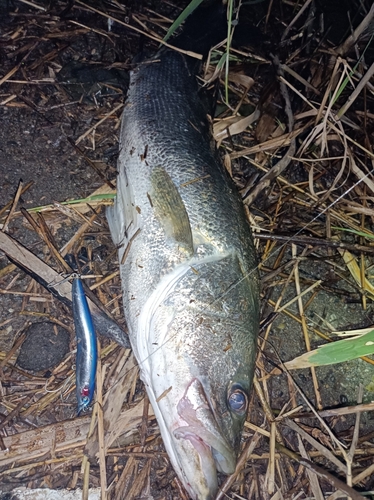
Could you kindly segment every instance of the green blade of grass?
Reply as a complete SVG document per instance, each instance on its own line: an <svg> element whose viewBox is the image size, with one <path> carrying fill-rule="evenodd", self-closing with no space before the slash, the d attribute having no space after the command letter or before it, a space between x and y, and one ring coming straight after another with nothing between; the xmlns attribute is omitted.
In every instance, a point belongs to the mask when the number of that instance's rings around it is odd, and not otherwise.
<svg viewBox="0 0 374 500"><path fill-rule="evenodd" d="M327 344L285 363L286 368L290 369L305 368L316 366L324 366L351 360L365 356L374 354L374 330L370 330L368 333L352 339L347 339L341 340Z"/></svg>
<svg viewBox="0 0 374 500"><path fill-rule="evenodd" d="M201 4L203 0L192 0L190 3L182 12L173 23L170 27L165 36L163 40L165 42L173 35L178 28L193 11Z"/></svg>
<svg viewBox="0 0 374 500"><path fill-rule="evenodd" d="M108 193L106 194L99 194L90 196L86 198L80 199L71 200L63 202L58 202L62 205L69 206L71 205L95 203L99 202L110 201L114 199L116 195L115 193ZM34 212L39 212L55 208L53 204L41 206L31 208L26 211L33 213Z"/></svg>
<svg viewBox="0 0 374 500"><path fill-rule="evenodd" d="M359 59L356 63L352 70L349 72L349 76L346 77L343 81L341 85L340 89L339 89L333 104L335 104L350 81L351 78L354 74L356 70L361 63L364 58L366 50L370 47L374 35L372 35L370 39L367 43L360 58ZM337 116L339 117L341 112L344 107L344 106L338 111Z"/></svg>
<svg viewBox="0 0 374 500"><path fill-rule="evenodd" d="M358 236L364 237L370 239L374 239L374 235L364 232L352 229L344 228L333 226L333 229L340 231L352 233Z"/></svg>

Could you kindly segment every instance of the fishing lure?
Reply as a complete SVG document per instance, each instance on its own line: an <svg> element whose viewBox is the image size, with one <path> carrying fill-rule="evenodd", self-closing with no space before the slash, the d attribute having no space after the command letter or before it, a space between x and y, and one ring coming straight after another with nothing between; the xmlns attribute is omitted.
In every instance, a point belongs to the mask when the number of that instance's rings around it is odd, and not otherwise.
<svg viewBox="0 0 374 500"><path fill-rule="evenodd" d="M78 405L78 415L89 406L93 398L95 387L95 381L97 362L97 343L96 336L90 311L81 280L78 276L74 276L74 280L72 286L72 296L73 316L77 341L76 370L76 390Z"/></svg>

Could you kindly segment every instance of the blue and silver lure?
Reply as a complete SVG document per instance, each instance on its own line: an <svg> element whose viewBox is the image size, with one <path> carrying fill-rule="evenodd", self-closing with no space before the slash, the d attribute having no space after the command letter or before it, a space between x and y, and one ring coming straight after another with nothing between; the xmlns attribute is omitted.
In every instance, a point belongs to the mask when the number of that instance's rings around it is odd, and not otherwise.
<svg viewBox="0 0 374 500"><path fill-rule="evenodd" d="M78 405L78 415L89 406L94 396L97 361L97 341L92 319L87 300L84 291L81 279L76 275L72 285L72 296L73 316L77 341L76 370L76 390Z"/></svg>

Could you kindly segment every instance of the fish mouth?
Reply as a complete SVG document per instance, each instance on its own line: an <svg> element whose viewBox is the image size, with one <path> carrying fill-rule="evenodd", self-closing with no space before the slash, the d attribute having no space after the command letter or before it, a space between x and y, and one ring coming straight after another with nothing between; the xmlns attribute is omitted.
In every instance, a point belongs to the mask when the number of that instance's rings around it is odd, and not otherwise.
<svg viewBox="0 0 374 500"><path fill-rule="evenodd" d="M189 384L184 395L180 400L177 406L178 415L185 421L187 425L176 428L173 432L174 437L179 440L183 439L189 441L199 456L201 468L209 493L206 498L213 498L218 490L217 475L217 471L227 474L231 474L235 471L236 463L236 453L223 435L215 418L201 382L195 378Z"/></svg>

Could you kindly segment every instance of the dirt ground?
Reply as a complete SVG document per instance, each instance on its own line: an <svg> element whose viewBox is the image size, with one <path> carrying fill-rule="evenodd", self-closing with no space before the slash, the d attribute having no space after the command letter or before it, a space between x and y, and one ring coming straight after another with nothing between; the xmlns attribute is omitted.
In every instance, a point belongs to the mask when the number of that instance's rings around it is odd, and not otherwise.
<svg viewBox="0 0 374 500"><path fill-rule="evenodd" d="M127 22L140 28L149 17L157 19L151 28L161 34L162 15L174 19L187 1L175 6L168 2L92 2L90 6L122 18L124 24L109 23L107 18L80 3L39 1L32 5L19 1L0 1L0 209L13 200L20 182L32 184L20 198L6 232L53 267L53 261L44 243L18 210L84 198L115 178L121 110L125 97L131 60L144 45L154 51L157 45L127 28ZM40 391L29 396L27 391L12 399L23 379L40 385L50 377L57 365L68 358L69 370L74 363L71 353L75 346L70 312L63 305L36 286L28 276L18 269L0 275L0 365L1 371L0 436L4 437L71 418L75 410L75 392L70 390L41 411L22 412L39 399ZM363 328L373 325L373 307L369 297L366 307L339 254L329 248L312 252L299 265L299 275L304 288L321 279L322 284L304 312L312 349L324 342L312 330L327 332ZM135 431L119 445L127 452L120 458L109 457L107 465L108 482L121 475L131 450L140 453L135 475L150 467L141 498L168 499L184 498L164 451L157 427L152 420L147 431L151 448L146 448L141 432ZM262 103L263 116L270 114L277 121L270 109L282 110L280 98L265 100L274 92L275 78L270 56L292 16L293 2L277 2L271 12L270 27L262 42L250 48L253 55L242 65L255 82L249 94L249 110ZM357 404L359 385L364 387L363 404L374 400L374 366L360 359L316 369L320 399L324 410ZM10 359L5 358L17 339L33 324L45 321L51 317L57 318L66 326L70 336L70 348L56 347L60 355L51 365L35 371L16 365L17 348ZM264 365L268 373L281 364L305 352L305 341L300 323L287 314L279 314L273 321L269 335L265 338L266 326L261 329L260 342L263 355L257 375L261 380ZM22 469L12 476L0 460L0 489L6 492L17 486L81 487L80 460L72 459L54 472L51 464ZM281 304L285 304L297 294L294 282L283 292L286 275L266 281L273 267L292 260L291 247L274 247L269 253L264 239L257 242L264 281L262 315L264 321L274 312L270 303L284 293ZM73 249L77 255L84 246L94 269L106 273L116 270L114 254L102 207L98 209L99 229L88 230ZM335 2L312 2L315 6L315 20L323 11L326 36L316 35L317 20L310 36L320 37L315 44L328 43L330 48L339 44L346 37L348 2L343 2L334 10ZM264 485L268 461L254 458L248 461L242 477L257 476L256 483L260 489L253 493L250 478L230 490L228 498L271 498ZM293 399L307 411L311 411L299 394L290 395L290 383L286 374L277 372L263 386L275 416ZM285 201L277 231L297 231L315 217L320 208L301 208L290 199ZM79 223L57 212L45 212L45 218L58 248L62 249L78 231ZM276 202L274 192L266 191L249 207L255 227L266 227L274 213ZM252 154L252 162L243 157L233 163L234 180L242 190L258 171L254 164L260 160ZM349 446L355 414L327 419L334 434ZM292 371L294 380L314 406L318 406L310 369ZM310 492L304 470L303 480L294 477L283 491L284 499L300 492L299 498L307 498ZM309 176L302 163L296 160L287 167L288 180L307 187ZM261 142L261 130L252 128L250 137L233 138L228 147L234 150ZM245 14L263 29L269 2L263 2L249 8ZM117 297L117 308L112 307L117 320L124 325L118 279L107 289L110 299ZM373 412L362 412L359 435L370 437L374 428ZM265 419L257 394L253 400L253 424L261 427ZM135 379L126 405L138 401L144 396L142 384ZM99 466L91 464L90 485L99 486ZM269 452L268 441L263 440L257 449L257 456ZM0 272L9 266L8 258L0 252ZM33 359L43 347L40 340L28 354ZM301 318L297 301L287 309L296 317ZM315 237L319 230L313 226L300 234ZM269 166L285 152L280 148L268 161ZM364 491L374 487L372 479L359 486ZM286 444L294 447L295 440L285 431ZM322 481L323 494L333 491L330 485ZM109 354L109 363L119 352L115 346ZM371 212L367 218L368 228L374 228ZM373 193L365 192L371 209ZM358 472L371 461L356 464ZM368 140L372 139L372 126L368 124ZM254 433L247 427L244 441ZM302 101L296 97L292 104L297 108ZM372 256L367 255L367 267L370 271ZM49 336L56 330L43 326ZM371 43L367 53L370 60L373 47ZM332 168L326 182L335 176ZM297 253L301 254L305 246L298 246ZM8 211L1 213L3 224ZM318 424L307 422L310 429ZM357 241L347 236L348 243ZM4 422L13 410L13 417Z"/></svg>

